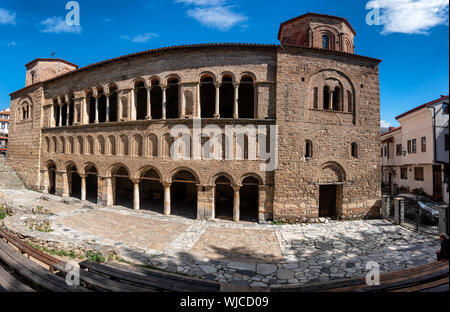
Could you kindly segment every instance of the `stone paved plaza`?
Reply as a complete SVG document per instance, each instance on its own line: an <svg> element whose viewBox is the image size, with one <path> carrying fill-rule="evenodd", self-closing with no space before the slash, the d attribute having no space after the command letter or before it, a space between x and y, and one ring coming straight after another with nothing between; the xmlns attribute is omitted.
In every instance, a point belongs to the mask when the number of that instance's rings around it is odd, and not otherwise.
<svg viewBox="0 0 450 312"><path fill-rule="evenodd" d="M63 198L46 195L21 188L0 189L0 203L5 203L16 213L4 220L4 225L10 230L26 237L47 242L51 245L72 250L76 248L102 250L111 250L132 263L150 265L166 270L237 285L271 287L276 285L299 284L363 276L367 271L364 266L370 261L378 262L383 272L397 270L434 261L439 244L437 237L411 231L382 220L372 220L290 225L197 221L175 216L167 217L151 211L136 211L121 207L106 208L71 198ZM52 232L46 233L28 229L25 222L30 219L44 219L50 221ZM32 209L41 206L50 211L49 215L32 214Z"/></svg>

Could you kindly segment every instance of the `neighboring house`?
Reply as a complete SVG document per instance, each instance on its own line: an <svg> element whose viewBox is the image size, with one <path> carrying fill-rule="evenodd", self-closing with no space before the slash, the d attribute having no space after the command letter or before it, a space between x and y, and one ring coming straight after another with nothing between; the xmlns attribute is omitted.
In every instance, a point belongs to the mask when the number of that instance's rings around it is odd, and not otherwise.
<svg viewBox="0 0 450 312"><path fill-rule="evenodd" d="M0 147L5 146L7 145L8 139L9 120L10 116L10 112L9 108L2 111L0 111Z"/></svg>
<svg viewBox="0 0 450 312"><path fill-rule="evenodd" d="M395 128L390 128L388 132L381 135L382 145L382 156L383 184L388 185L396 184L400 188L407 188L411 191L423 189L425 193L437 199L441 199L448 203L449 199L448 173L449 169L449 116L448 109L449 95L419 106L396 117L402 126Z"/></svg>

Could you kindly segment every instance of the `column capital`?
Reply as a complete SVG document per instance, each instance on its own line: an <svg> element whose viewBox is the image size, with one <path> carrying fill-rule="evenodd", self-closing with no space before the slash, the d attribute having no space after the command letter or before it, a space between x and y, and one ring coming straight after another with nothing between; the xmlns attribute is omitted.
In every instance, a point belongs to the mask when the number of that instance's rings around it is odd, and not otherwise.
<svg viewBox="0 0 450 312"><path fill-rule="evenodd" d="M165 187L171 187L172 183L170 182L164 181L160 183Z"/></svg>
<svg viewBox="0 0 450 312"><path fill-rule="evenodd" d="M239 88L240 83L238 82L233 82L233 84L235 88Z"/></svg>
<svg viewBox="0 0 450 312"><path fill-rule="evenodd" d="M162 90L164 90L168 89L168 85L162 85L160 86Z"/></svg>
<svg viewBox="0 0 450 312"><path fill-rule="evenodd" d="M219 82L215 82L214 85L217 89L218 88L221 86L221 83Z"/></svg>
<svg viewBox="0 0 450 312"><path fill-rule="evenodd" d="M237 191L241 191L240 190L242 186L237 185L233 185L232 187L235 192Z"/></svg>
<svg viewBox="0 0 450 312"><path fill-rule="evenodd" d="M141 180L137 178L130 178L130 179L133 183L134 184L139 184Z"/></svg>

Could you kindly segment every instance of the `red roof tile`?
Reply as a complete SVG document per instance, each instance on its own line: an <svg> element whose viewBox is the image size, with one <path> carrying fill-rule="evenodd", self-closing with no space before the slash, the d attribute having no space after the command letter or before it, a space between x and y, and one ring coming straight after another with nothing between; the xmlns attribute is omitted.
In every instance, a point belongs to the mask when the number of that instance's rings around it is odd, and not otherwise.
<svg viewBox="0 0 450 312"><path fill-rule="evenodd" d="M440 98L427 103L423 104L412 109L396 117L396 119L397 119L401 118L405 116L421 109L425 107L427 107L434 104L444 100L447 99L449 99L449 95L445 96L446 95L442 95Z"/></svg>

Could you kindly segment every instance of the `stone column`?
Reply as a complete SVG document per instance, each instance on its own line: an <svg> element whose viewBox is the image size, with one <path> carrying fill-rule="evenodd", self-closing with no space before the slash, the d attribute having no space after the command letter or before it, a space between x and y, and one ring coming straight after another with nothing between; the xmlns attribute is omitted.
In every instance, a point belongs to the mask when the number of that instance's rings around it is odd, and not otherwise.
<svg viewBox="0 0 450 312"><path fill-rule="evenodd" d="M50 170L46 169L42 171L44 175L44 181L42 190L44 194L49 194L49 171Z"/></svg>
<svg viewBox="0 0 450 312"><path fill-rule="evenodd" d="M266 221L265 218L265 203L266 203L268 187L263 185L260 185L259 188L258 197L258 201L259 205L258 214L259 222L263 222Z"/></svg>
<svg viewBox="0 0 450 312"><path fill-rule="evenodd" d="M216 92L215 105L215 109L214 118L220 118L220 85L222 84L218 83L215 83Z"/></svg>
<svg viewBox="0 0 450 312"><path fill-rule="evenodd" d="M136 108L136 93L134 88L133 87L130 91L130 117L129 115L130 120L135 120L137 119Z"/></svg>
<svg viewBox="0 0 450 312"><path fill-rule="evenodd" d="M59 103L59 125L57 126L62 127L62 105L63 104Z"/></svg>
<svg viewBox="0 0 450 312"><path fill-rule="evenodd" d="M233 117L234 119L238 119L239 117L238 103L239 97L239 85L238 83L234 83L235 90L234 99L234 110Z"/></svg>
<svg viewBox="0 0 450 312"><path fill-rule="evenodd" d="M110 120L110 96L109 94L105 94L106 98L106 122L109 122Z"/></svg>
<svg viewBox="0 0 450 312"><path fill-rule="evenodd" d="M329 109L332 110L333 110L333 93L335 92L331 91L329 93Z"/></svg>
<svg viewBox="0 0 450 312"><path fill-rule="evenodd" d="M136 180L132 180L132 181L134 184L134 191L133 202L133 206L134 210L140 210L140 199L139 182L140 182L137 178Z"/></svg>
<svg viewBox="0 0 450 312"><path fill-rule="evenodd" d="M54 127L56 126L55 123L55 106L53 103L51 106L51 110L50 115L51 113L50 120L50 127Z"/></svg>
<svg viewBox="0 0 450 312"><path fill-rule="evenodd" d="M82 98L81 107L81 124L85 124L89 123L89 120L86 115L87 115L87 102L86 97L84 97Z"/></svg>
<svg viewBox="0 0 450 312"><path fill-rule="evenodd" d="M151 87L148 87L147 90L147 114L146 118L147 120L151 120L152 119L151 106Z"/></svg>
<svg viewBox="0 0 450 312"><path fill-rule="evenodd" d="M167 103L166 94L167 86L163 86L161 87L162 91L162 119L166 120L164 119L168 118L166 117Z"/></svg>
<svg viewBox="0 0 450 312"><path fill-rule="evenodd" d="M99 98L97 94L95 97L95 119L94 123L96 124L99 123Z"/></svg>
<svg viewBox="0 0 450 312"><path fill-rule="evenodd" d="M67 104L66 107L66 126L69 126L70 125L69 121L70 117L69 119L70 111L70 102L67 101L66 104Z"/></svg>
<svg viewBox="0 0 450 312"><path fill-rule="evenodd" d="M449 211L449 206L447 205L439 205L441 206L437 206L437 207L439 211L439 232L442 233L449 234L449 219L448 221L449 215L448 217Z"/></svg>
<svg viewBox="0 0 450 312"><path fill-rule="evenodd" d="M387 195L382 195L381 210L381 217L384 219L388 218L387 217L386 209L387 207L387 201L389 200L389 196Z"/></svg>
<svg viewBox="0 0 450 312"><path fill-rule="evenodd" d="M197 99L197 103L196 116L197 118L201 118L201 83L198 83L198 88Z"/></svg>
<svg viewBox="0 0 450 312"><path fill-rule="evenodd" d="M171 183L165 182L163 182L164 192L164 215L168 216L171 215Z"/></svg>
<svg viewBox="0 0 450 312"><path fill-rule="evenodd" d="M114 204L113 190L112 183L112 177L107 177L105 178L106 196L106 206L113 206Z"/></svg>
<svg viewBox="0 0 450 312"><path fill-rule="evenodd" d="M86 175L80 175L81 179L81 200L84 201L86 200Z"/></svg>
<svg viewBox="0 0 450 312"><path fill-rule="evenodd" d="M233 186L234 194L233 213L233 221L235 222L239 222L240 220L240 186Z"/></svg>
<svg viewBox="0 0 450 312"><path fill-rule="evenodd" d="M395 198L394 211L394 222L397 224L402 224L404 220L404 199L399 197L400 198Z"/></svg>

